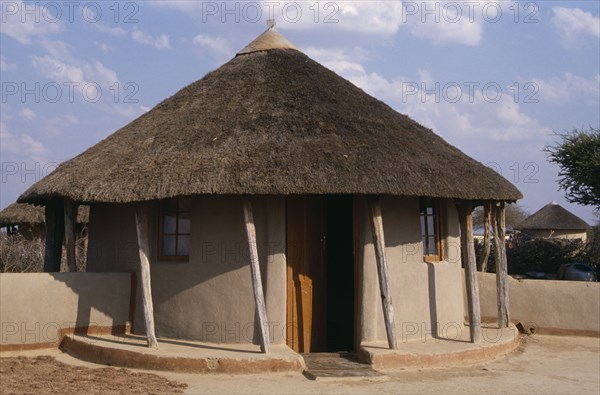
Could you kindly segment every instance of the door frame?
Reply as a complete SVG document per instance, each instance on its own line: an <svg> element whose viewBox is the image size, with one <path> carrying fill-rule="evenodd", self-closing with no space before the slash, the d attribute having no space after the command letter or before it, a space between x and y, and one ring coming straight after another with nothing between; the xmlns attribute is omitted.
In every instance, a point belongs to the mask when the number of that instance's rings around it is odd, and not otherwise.
<svg viewBox="0 0 600 395"><path fill-rule="evenodd" d="M351 206L352 220L352 234L353 276L353 330L353 343L354 350L342 350L345 351L355 351L359 349L360 343L359 297L359 293L361 289L360 283L359 256L362 250L361 245L361 232L362 208L361 204L362 200L359 196L353 194ZM286 237L285 241L286 265L286 343L292 350L296 351L298 346L299 338L297 334L296 339L289 338L292 333L298 333L299 327L291 319L291 309L295 307L289 302L290 292L290 277L292 270L288 257L289 242L288 237L289 216L288 204L290 198L308 198L316 196L314 195L294 195L285 197L285 227ZM322 201L322 211L321 211L323 227L326 228L326 206L324 200L327 195L318 195ZM322 250L322 258L325 265L327 265L326 258L326 250ZM325 293L330 291L325 287ZM325 319L328 313L326 310ZM303 242L307 242L304 238Z"/></svg>

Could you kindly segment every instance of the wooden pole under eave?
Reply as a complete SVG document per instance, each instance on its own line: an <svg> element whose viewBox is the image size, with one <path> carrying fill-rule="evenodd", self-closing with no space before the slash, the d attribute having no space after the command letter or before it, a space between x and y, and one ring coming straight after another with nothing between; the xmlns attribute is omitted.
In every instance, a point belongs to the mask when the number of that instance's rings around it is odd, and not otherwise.
<svg viewBox="0 0 600 395"><path fill-rule="evenodd" d="M481 320L479 291L476 266L474 244L472 214L473 208L471 202L463 202L458 204L460 220L461 236L461 256L465 269L466 289L468 305L469 323L470 337L472 343L479 343L481 340Z"/></svg>
<svg viewBox="0 0 600 395"><path fill-rule="evenodd" d="M77 210L77 204L70 199L64 199L64 213L65 235L65 245L68 270L71 272L77 272L76 255L76 232Z"/></svg>
<svg viewBox="0 0 600 395"><path fill-rule="evenodd" d="M47 202L45 208L45 231L46 235L45 240L44 272L60 272L63 240L64 234L64 208L63 199L56 198Z"/></svg>
<svg viewBox="0 0 600 395"><path fill-rule="evenodd" d="M373 240L375 250L379 283L387 337L389 348L394 350L398 349L395 328L395 322L390 283L390 278L386 260L384 232L382 219L381 204L378 196L369 196L368 200L368 204L371 217Z"/></svg>
<svg viewBox="0 0 600 395"><path fill-rule="evenodd" d="M488 262L490 254L491 246L491 229L490 231L492 216L492 206L490 202L486 202L484 205L484 230L483 251L482 255L481 260L478 266L478 270L483 272L487 272Z"/></svg>
<svg viewBox="0 0 600 395"><path fill-rule="evenodd" d="M504 202L499 202L493 206L494 245L495 249L496 278L498 313L498 324L499 328L503 328L508 327L510 322L509 305L509 291L508 286L507 261L505 235L505 206Z"/></svg>
<svg viewBox="0 0 600 395"><path fill-rule="evenodd" d="M135 208L135 215L140 265L138 273L139 283L141 286L143 310L144 314L147 343L149 348L158 348L158 343L156 338L154 320L152 295L151 286L151 279L149 258L149 231L147 206L138 203Z"/></svg>
<svg viewBox="0 0 600 395"><path fill-rule="evenodd" d="M267 317L259 262L256 239L256 233L251 202L245 201L243 204L246 231L250 255L250 264L254 297L260 328L261 351L264 353L269 353L270 342L267 324Z"/></svg>

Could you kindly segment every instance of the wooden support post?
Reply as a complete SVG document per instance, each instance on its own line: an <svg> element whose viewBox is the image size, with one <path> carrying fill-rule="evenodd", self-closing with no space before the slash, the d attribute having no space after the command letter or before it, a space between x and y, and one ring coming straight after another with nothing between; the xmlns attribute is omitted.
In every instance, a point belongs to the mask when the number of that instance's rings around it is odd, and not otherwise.
<svg viewBox="0 0 600 395"><path fill-rule="evenodd" d="M46 232L45 243L44 272L60 272L63 239L64 235L64 216L63 199L56 198L47 202L45 208L45 226Z"/></svg>
<svg viewBox="0 0 600 395"><path fill-rule="evenodd" d="M243 203L246 232L248 241L250 256L250 265L254 297L260 328L261 351L268 354L270 345L269 334L267 324L267 316L261 277L256 239L256 232L254 223L252 206L250 202L246 201Z"/></svg>
<svg viewBox="0 0 600 395"><path fill-rule="evenodd" d="M67 262L68 270L71 272L77 272L76 255L76 232L77 210L77 204L70 199L65 198L64 203L64 212L65 234L65 243Z"/></svg>
<svg viewBox="0 0 600 395"><path fill-rule="evenodd" d="M492 215L492 208L491 203L487 202L484 205L484 230L483 251L481 259L478 266L478 270L483 272L487 272L488 261L489 259L491 247L491 234L490 230Z"/></svg>
<svg viewBox="0 0 600 395"><path fill-rule="evenodd" d="M469 322L469 326L471 342L475 343L479 343L481 339L481 320L479 291L476 267L473 231L472 212L473 208L471 202L463 202L458 205L459 210L461 234L461 256L465 270L466 287L468 306Z"/></svg>
<svg viewBox="0 0 600 395"><path fill-rule="evenodd" d="M509 305L509 296L507 274L507 261L505 235L505 207L504 202L499 202L493 206L494 245L495 249L496 279L498 312L498 324L499 328L507 328L510 322Z"/></svg>
<svg viewBox="0 0 600 395"><path fill-rule="evenodd" d="M390 287L389 274L385 251L385 243L381 209L381 204L378 196L369 196L368 202L371 219L373 241L375 249L379 282L388 343L390 349L394 350L398 349L395 327L395 320Z"/></svg>
<svg viewBox="0 0 600 395"><path fill-rule="evenodd" d="M135 208L135 215L139 255L140 259L139 278L138 284L141 285L143 307L148 347L158 349L158 344L155 332L151 286L150 264L149 261L149 232L147 206L138 203Z"/></svg>

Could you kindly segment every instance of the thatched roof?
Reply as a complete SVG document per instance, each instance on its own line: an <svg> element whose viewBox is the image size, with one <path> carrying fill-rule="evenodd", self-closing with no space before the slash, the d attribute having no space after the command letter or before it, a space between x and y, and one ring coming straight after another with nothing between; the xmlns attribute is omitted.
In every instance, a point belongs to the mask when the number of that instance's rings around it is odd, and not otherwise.
<svg viewBox="0 0 600 395"><path fill-rule="evenodd" d="M43 203L53 197L67 197L80 202L132 202L195 194L382 194L513 201L522 198L521 194L512 184L492 170L459 151L430 130L396 111L297 50L275 30L269 30L223 66L181 90L132 122L78 156L62 164L53 172L30 188L18 199L22 202Z"/></svg>
<svg viewBox="0 0 600 395"><path fill-rule="evenodd" d="M555 202L551 202L524 220L519 224L518 229L525 230L547 229L556 230L586 230L591 227L583 220L556 203Z"/></svg>
<svg viewBox="0 0 600 395"><path fill-rule="evenodd" d="M13 203L1 211L0 212L0 227L22 224L38 224L45 223L45 217L44 208L30 204L22 203ZM89 206L80 205L78 209L77 223L89 223Z"/></svg>

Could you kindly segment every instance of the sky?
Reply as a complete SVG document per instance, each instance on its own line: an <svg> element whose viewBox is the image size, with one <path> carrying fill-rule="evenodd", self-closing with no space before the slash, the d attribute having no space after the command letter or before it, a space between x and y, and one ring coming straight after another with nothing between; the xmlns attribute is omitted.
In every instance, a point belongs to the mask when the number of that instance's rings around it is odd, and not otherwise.
<svg viewBox="0 0 600 395"><path fill-rule="evenodd" d="M395 109L428 127L467 154L502 174L524 193L520 205L531 214L553 200L592 224L599 222L592 208L568 203L557 185L558 167L548 162L542 147L559 141L556 133L600 127L600 1L144 1L1 1L0 35L1 108L0 115L1 209L15 201L30 185L56 168L58 164L79 154L183 88L223 64L267 28L267 19L274 19L278 30L303 52Z"/></svg>

